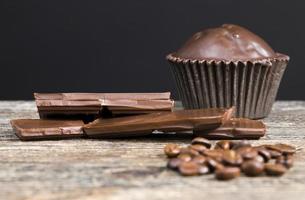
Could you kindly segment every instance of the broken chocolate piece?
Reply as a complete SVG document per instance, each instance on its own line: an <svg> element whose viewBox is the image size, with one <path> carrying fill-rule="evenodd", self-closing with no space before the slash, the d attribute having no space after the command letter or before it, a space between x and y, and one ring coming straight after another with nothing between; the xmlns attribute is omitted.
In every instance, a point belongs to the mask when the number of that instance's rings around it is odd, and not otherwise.
<svg viewBox="0 0 305 200"><path fill-rule="evenodd" d="M74 138L78 138L83 136L83 131L82 126L84 125L83 121L77 120L53 120L33 119L14 119L16 120L11 120L11 124L17 136L22 140L26 140L49 139L55 139Z"/></svg>
<svg viewBox="0 0 305 200"><path fill-rule="evenodd" d="M34 93L36 104L41 118L50 118L54 117L63 118L75 118L82 119L86 118L95 119L99 117L104 117L103 114L107 113L106 117L114 115L124 115L143 114L164 111L171 111L174 105L174 101L170 99L170 95L169 91L164 93L44 93ZM103 111L107 109L107 112Z"/></svg>
<svg viewBox="0 0 305 200"><path fill-rule="evenodd" d="M221 125L225 121L231 118L233 112L233 108L227 110L225 109L220 109L214 108L212 109L206 109L184 110L169 112L164 112L142 115L119 118L107 119L98 119L84 126L84 130L86 134L90 137L105 137L110 138L125 137L142 135L146 135L156 130L161 131L176 131L195 130L193 129L199 130L215 128Z"/></svg>
<svg viewBox="0 0 305 200"><path fill-rule="evenodd" d="M162 93L34 93L34 96L36 100L76 100L85 101L89 100L106 99L116 100L117 99L121 99L142 100L162 100L170 99L170 92L164 92Z"/></svg>
<svg viewBox="0 0 305 200"><path fill-rule="evenodd" d="M194 131L194 135L204 137L210 139L257 139L264 136L265 134L266 128L263 122L262 121L246 119L244 118L235 118L225 122L224 124L219 127L215 128L217 129Z"/></svg>

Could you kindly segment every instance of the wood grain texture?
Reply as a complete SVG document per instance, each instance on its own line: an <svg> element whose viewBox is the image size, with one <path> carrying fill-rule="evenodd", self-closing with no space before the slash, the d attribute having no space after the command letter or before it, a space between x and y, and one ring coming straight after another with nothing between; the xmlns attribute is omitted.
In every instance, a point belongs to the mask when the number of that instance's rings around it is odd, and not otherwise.
<svg viewBox="0 0 305 200"><path fill-rule="evenodd" d="M171 134L164 135L158 134L152 136L134 139L106 140L75 139L71 140L22 142L15 136L9 123L9 119L24 118L38 118L34 101L1 101L0 106L0 199L116 199L188 199L199 199L213 198L213 200L224 199L248 199L252 200L263 199L277 200L282 199L305 199L305 152L304 148L305 142L305 102L278 102L274 105L272 114L265 121L268 127L266 136L257 141L253 141L254 144L259 144L283 142L289 144L296 145L299 149L296 155L295 166L281 178L260 177L254 178L243 177L227 182L216 181L212 175L196 177L182 177L165 168L167 158L163 154L163 146L170 142L182 144L189 144L192 135L186 134L177 135Z"/></svg>

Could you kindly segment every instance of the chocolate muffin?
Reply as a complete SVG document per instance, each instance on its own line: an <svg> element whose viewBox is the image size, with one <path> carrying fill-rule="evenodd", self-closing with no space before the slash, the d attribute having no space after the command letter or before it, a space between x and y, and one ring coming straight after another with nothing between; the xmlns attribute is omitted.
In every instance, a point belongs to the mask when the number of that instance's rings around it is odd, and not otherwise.
<svg viewBox="0 0 305 200"><path fill-rule="evenodd" d="M166 59L170 62L180 97L185 108L188 109L217 107L222 108L236 106L236 117L245 117L253 119L263 118L267 116L270 112L276 96L280 82L288 62L290 58L287 55L276 53L263 39L246 29L237 25L226 24L221 27L204 30L195 34L177 51L168 55Z"/></svg>

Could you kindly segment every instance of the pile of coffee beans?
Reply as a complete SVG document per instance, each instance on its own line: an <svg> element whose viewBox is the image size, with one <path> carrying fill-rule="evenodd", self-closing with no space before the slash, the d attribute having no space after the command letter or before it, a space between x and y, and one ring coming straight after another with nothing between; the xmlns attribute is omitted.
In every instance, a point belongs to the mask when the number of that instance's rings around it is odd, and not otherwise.
<svg viewBox="0 0 305 200"><path fill-rule="evenodd" d="M167 167L173 170L178 171L181 175L188 176L202 175L211 173L215 174L216 179L221 180L229 180L240 176L241 172L248 176L254 177L255 176L260 176L265 174L269 176L282 176L293 164L293 155L296 151L295 147L285 144L252 146L248 141L239 141L223 140L219 141L213 146L209 140L201 137L197 137L192 140L191 145L182 147L176 144L169 144L165 146L164 151L169 159Z"/></svg>

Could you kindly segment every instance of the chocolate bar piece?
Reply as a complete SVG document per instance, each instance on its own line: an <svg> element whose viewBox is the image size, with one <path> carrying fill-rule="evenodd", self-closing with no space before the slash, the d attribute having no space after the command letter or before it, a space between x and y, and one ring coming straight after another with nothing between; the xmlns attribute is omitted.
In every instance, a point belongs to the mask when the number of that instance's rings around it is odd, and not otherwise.
<svg viewBox="0 0 305 200"><path fill-rule="evenodd" d="M16 120L11 120L11 124L17 136L22 140L26 140L49 139L53 139L74 138L78 138L83 136L83 131L82 126L84 125L83 121L79 120L53 120L33 119L14 119Z"/></svg>
<svg viewBox="0 0 305 200"><path fill-rule="evenodd" d="M144 100L165 100L170 99L170 92L164 92L162 93L34 93L34 96L36 100L78 100L83 101L102 99L109 99L114 100L119 99L123 99Z"/></svg>
<svg viewBox="0 0 305 200"><path fill-rule="evenodd" d="M109 119L98 119L84 126L84 130L88 137L95 138L116 138L120 137L141 136L149 134L156 130L165 132L193 130L199 130L215 128L221 125L225 121L229 120L231 117L233 112L233 108L227 110L223 109L212 108L211 109L184 110L169 112L152 113L150 114L142 115L125 117Z"/></svg>
<svg viewBox="0 0 305 200"><path fill-rule="evenodd" d="M257 139L264 136L266 131L266 129L265 125L262 121L246 119L244 118L234 118L232 119L227 121L219 127L215 129L207 130L194 131L194 135L204 137L210 139Z"/></svg>
<svg viewBox="0 0 305 200"><path fill-rule="evenodd" d="M88 116L94 119L100 116L104 109L111 115L143 114L164 111L171 111L175 102L170 99L170 95L169 91L164 93L34 93L37 107L41 118L45 118L62 116L65 118L69 117L80 118L82 119Z"/></svg>

